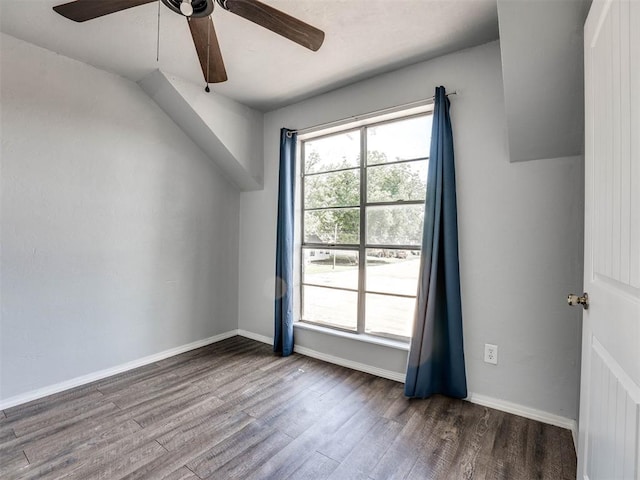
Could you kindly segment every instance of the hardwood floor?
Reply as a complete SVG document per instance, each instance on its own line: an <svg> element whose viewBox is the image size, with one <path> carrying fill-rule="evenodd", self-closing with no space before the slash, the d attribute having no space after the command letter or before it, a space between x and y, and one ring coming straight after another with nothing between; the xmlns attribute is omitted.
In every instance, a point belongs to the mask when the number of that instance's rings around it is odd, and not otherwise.
<svg viewBox="0 0 640 480"><path fill-rule="evenodd" d="M0 477L4 479L169 479L173 480L224 479L460 479L536 479L567 480L576 478L576 460L570 431L465 402L437 396L427 400L406 400L399 383L295 354L287 358L274 357L269 346L239 337L224 341L78 388L6 410L0 416Z"/></svg>

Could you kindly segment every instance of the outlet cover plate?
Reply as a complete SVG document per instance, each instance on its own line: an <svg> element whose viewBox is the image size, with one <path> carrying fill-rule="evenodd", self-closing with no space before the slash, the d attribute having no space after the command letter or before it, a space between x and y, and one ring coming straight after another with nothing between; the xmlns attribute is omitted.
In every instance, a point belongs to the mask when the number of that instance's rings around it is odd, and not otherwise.
<svg viewBox="0 0 640 480"><path fill-rule="evenodd" d="M491 344L485 344L484 357L484 361L487 363L497 365L498 361L498 346Z"/></svg>

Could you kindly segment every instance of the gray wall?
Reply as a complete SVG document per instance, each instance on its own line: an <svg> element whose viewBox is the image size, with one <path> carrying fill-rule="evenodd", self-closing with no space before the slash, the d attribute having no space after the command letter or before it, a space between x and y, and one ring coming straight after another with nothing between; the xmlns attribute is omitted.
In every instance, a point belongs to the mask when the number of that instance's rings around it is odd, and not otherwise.
<svg viewBox="0 0 640 480"><path fill-rule="evenodd" d="M1 147L1 247L0 400L134 360L237 328L239 192L222 177L213 164L135 83L2 34L1 55L2 142Z"/></svg>
<svg viewBox="0 0 640 480"><path fill-rule="evenodd" d="M303 128L433 96L434 87L441 84L460 93L451 99L457 169L462 287L466 359L470 392L576 419L579 372L580 312L566 307L566 293L581 290L582 279L583 162L581 156L510 164L508 153L499 43L495 42L382 75L265 115L265 190L241 193L240 222L240 281L239 328L264 336L273 335L273 309L279 134L280 127ZM298 330L297 345L378 368L404 372L407 352L379 346L364 348L354 340L336 339L321 333ZM493 366L482 362L485 342L499 345L499 365Z"/></svg>
<svg viewBox="0 0 640 480"><path fill-rule="evenodd" d="M505 100L510 161L522 161L553 157L579 155L583 153L584 104L583 28L591 0L497 0L502 58L502 72Z"/></svg>
<svg viewBox="0 0 640 480"><path fill-rule="evenodd" d="M392 72L267 114L264 127L265 190L240 194L220 174L214 165L134 83L3 35L1 65L2 130L1 171L1 246L0 399L4 399L238 328L267 337L273 334L274 261L279 129L283 126L302 128L429 97L437 84L459 92L452 102L458 180L461 269L469 391L575 419L577 408L580 312L565 307L565 294L582 288L582 158L574 157L518 163L509 163L499 43L493 43ZM379 345L373 346L312 331L298 331L298 344L315 351L402 374L407 352ZM501 361L497 367L482 363L483 343L499 344Z"/></svg>

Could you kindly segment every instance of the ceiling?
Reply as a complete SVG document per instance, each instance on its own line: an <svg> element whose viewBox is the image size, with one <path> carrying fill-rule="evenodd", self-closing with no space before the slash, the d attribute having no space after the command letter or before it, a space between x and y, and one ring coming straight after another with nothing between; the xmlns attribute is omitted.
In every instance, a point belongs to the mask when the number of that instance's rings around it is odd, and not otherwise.
<svg viewBox="0 0 640 480"><path fill-rule="evenodd" d="M262 111L267 111L383 72L498 39L497 0L261 0L272 6L317 27L325 32L325 42L318 52L312 52L265 29L216 6L213 17L229 80L212 86L212 91ZM185 18L160 5L160 27L158 32L158 4L152 3L82 23L75 23L55 13L51 8L65 0L0 0L0 30L15 37L128 78L137 82L156 69L204 86L204 80ZM159 62L155 58L159 33Z"/></svg>

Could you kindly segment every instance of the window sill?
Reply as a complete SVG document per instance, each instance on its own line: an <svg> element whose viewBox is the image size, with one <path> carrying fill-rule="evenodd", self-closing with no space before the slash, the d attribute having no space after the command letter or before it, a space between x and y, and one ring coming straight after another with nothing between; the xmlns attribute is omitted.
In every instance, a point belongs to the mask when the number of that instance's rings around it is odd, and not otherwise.
<svg viewBox="0 0 640 480"><path fill-rule="evenodd" d="M373 344L405 351L409 351L411 345L407 342L364 334L359 334L351 333L308 323L298 321L294 323L294 328L297 329L312 331L324 334L356 341Z"/></svg>

